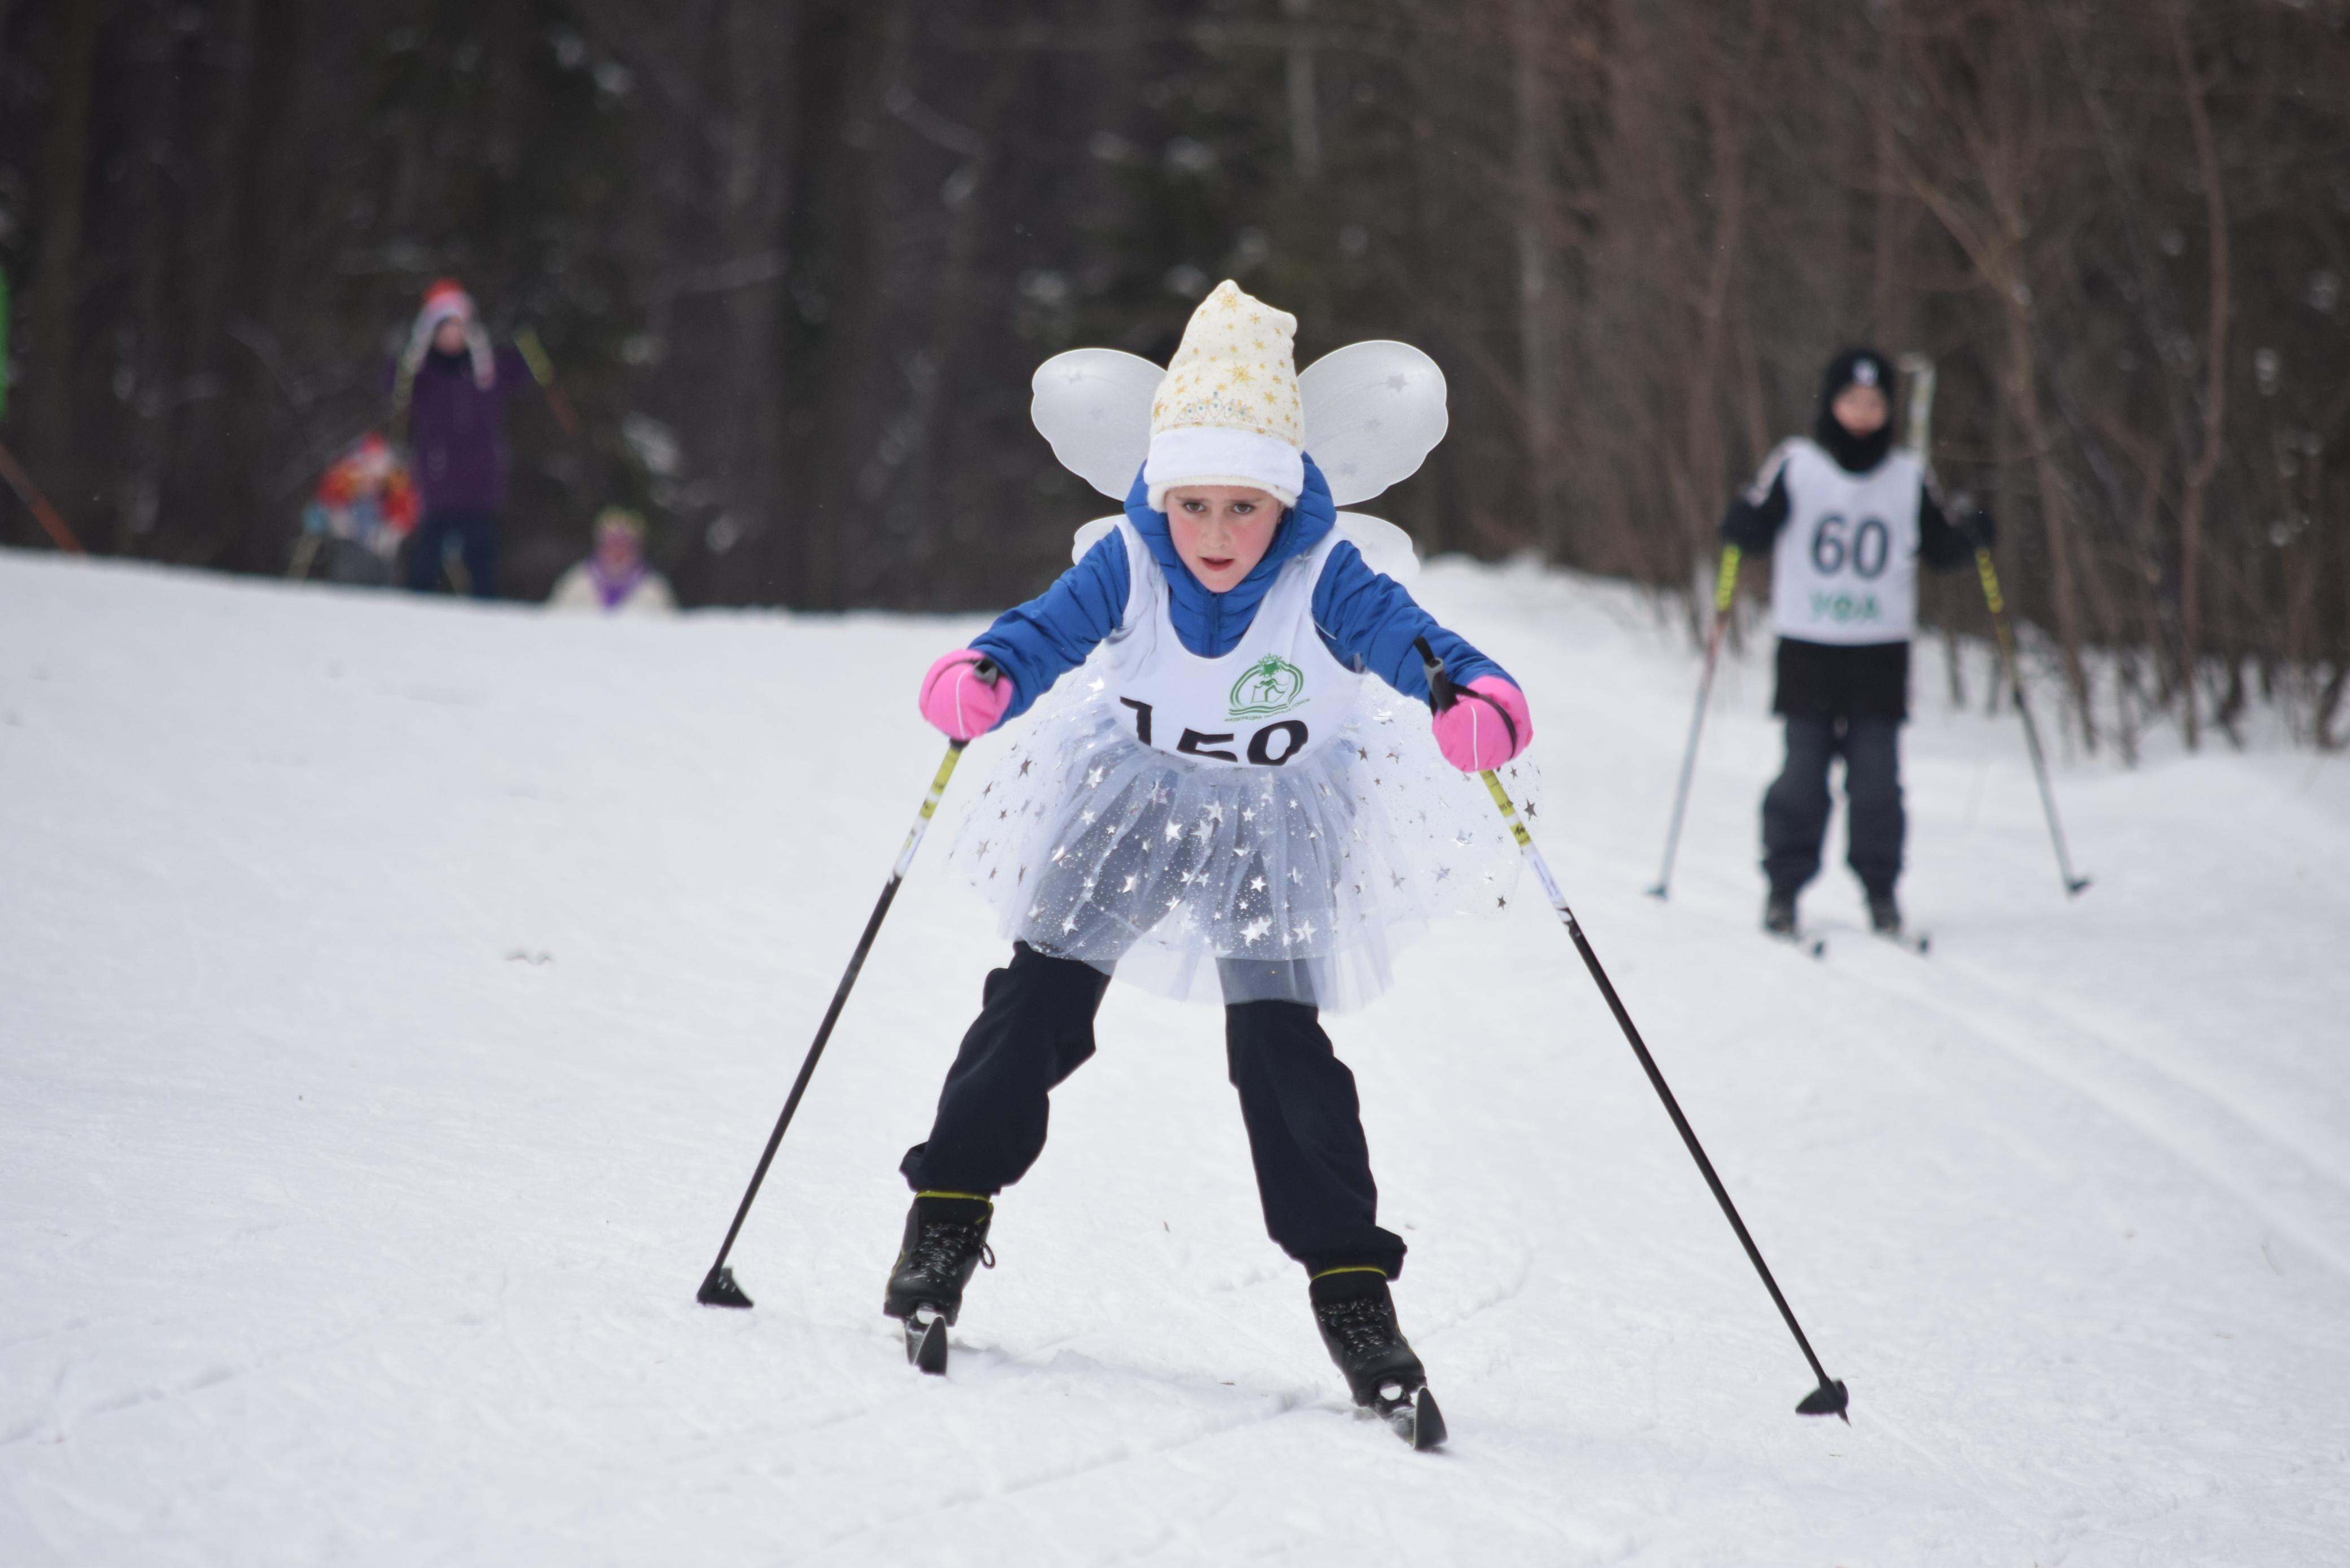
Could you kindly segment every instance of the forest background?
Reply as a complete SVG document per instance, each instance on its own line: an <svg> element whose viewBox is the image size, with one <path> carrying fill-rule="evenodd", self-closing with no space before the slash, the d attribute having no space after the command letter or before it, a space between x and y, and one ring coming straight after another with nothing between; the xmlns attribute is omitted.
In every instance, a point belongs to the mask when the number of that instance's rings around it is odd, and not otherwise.
<svg viewBox="0 0 2350 1568"><path fill-rule="evenodd" d="M1937 358L1936 469L2000 518L2002 572L2035 659L2064 679L2072 738L2131 753L2149 724L2231 737L2263 701L2304 742L2341 744L2350 628L2350 0L0 0L0 266L14 286L6 441L94 551L258 573L285 571L309 486L341 445L385 419L377 378L432 277L460 275L502 333L534 327L585 420L574 439L535 400L517 405L504 590L542 595L608 500L648 509L654 556L691 603L949 609L1015 603L1050 579L1076 523L1110 508L1059 467L1026 421L1029 374L1060 348L1103 343L1164 360L1196 298L1224 275L1301 317L1300 360L1374 336L1423 346L1448 371L1453 428L1424 472L1378 504L1430 552L1520 553L1659 587L1660 607L1700 622L1721 505L1781 438L1809 428L1820 367L1847 342ZM1972 576L1930 581L1924 613L1950 636L1989 629ZM31 514L0 498L0 544L38 544Z"/></svg>

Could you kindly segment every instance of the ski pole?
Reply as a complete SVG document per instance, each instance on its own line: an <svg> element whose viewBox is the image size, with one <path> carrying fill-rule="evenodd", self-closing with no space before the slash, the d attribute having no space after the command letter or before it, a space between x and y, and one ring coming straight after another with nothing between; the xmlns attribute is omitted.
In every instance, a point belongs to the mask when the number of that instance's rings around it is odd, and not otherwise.
<svg viewBox="0 0 2350 1568"><path fill-rule="evenodd" d="M1485 769L1481 775L1504 820L1670 1117L1819 1383L1795 1407L1800 1414L1835 1415L1848 1422L1846 1385L1830 1377L1817 1357L1721 1180L1495 772ZM1417 644L1429 676L1433 705L1440 712L1451 706L1456 693L1440 661L1423 638Z"/></svg>
<svg viewBox="0 0 2350 1568"><path fill-rule="evenodd" d="M1666 898L1690 786L1704 715L1734 594L1741 559L1740 546L1726 545L1720 561L1715 600L1716 612L1709 636L1702 673L1676 795L1659 881L1648 891L1659 899Z"/></svg>
<svg viewBox="0 0 2350 1568"><path fill-rule="evenodd" d="M0 473L33 514L57 549L66 554L78 555L86 553L80 543L5 445L0 445Z"/></svg>
<svg viewBox="0 0 2350 1568"><path fill-rule="evenodd" d="M578 417L567 393L556 382L554 367L534 328L525 326L515 334L515 341L534 379L541 389L567 437L577 441L580 433Z"/></svg>
<svg viewBox="0 0 2350 1568"><path fill-rule="evenodd" d="M2076 877L2071 867L2036 725L2027 701L2018 655L1989 548L1978 541L1975 547L1975 560L1993 624L2004 670L2008 677L2014 703L2020 716L2066 895L2076 896L2091 885L2088 877Z"/></svg>
<svg viewBox="0 0 2350 1568"><path fill-rule="evenodd" d="M736 1282L726 1262L865 961L968 742L955 739L950 744L803 1063L715 1260L696 1295L704 1305L748 1309L754 1304ZM992 686L1001 673L992 660L983 660L974 671Z"/></svg>

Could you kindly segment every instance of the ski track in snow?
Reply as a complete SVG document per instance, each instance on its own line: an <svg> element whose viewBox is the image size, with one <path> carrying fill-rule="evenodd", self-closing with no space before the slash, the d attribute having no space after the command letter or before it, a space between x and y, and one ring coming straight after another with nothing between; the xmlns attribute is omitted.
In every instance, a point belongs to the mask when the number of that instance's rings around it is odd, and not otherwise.
<svg viewBox="0 0 2350 1568"><path fill-rule="evenodd" d="M925 845L732 1260L758 1308L713 1313L691 1299L938 756L906 697L927 662L984 618L703 614L643 626L0 552L0 1564L993 1563L1742 1563L2335 1564L2350 1532L2350 768L2273 747L2185 758L2155 737L2136 771L2057 747L2055 787L2088 893L2064 899L2014 721L1950 710L1939 647L1921 643L1905 769L1912 832L1905 901L1931 957L1852 937L1817 962L1760 938L1755 805L1778 757L1765 637L1723 666L1669 904L1649 899L1697 664L1637 592L1529 568L1432 564L1421 597L1523 680L1535 710L1548 802L1534 830L1825 1363L1853 1387L1852 1427L1793 1416L1810 1376L1560 929L1523 883L1505 918L1432 931L1388 998L1331 1028L1360 1082L1387 1220L1414 1248L1397 1297L1454 1432L1445 1452L1415 1456L1352 1408L1314 1333L1297 1272L1265 1241L1214 1016L1111 990L1097 1058L1055 1094L1052 1147L1003 1203L943 1381L913 1373L878 1302L906 1199L894 1165L921 1128L998 943ZM1805 897L1808 924L1843 928L1859 898L1837 865Z"/></svg>

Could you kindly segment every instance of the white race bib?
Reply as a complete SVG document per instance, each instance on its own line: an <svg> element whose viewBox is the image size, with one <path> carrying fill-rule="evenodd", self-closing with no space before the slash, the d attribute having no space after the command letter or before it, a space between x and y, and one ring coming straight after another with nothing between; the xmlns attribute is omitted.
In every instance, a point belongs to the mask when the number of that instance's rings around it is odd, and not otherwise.
<svg viewBox="0 0 2350 1568"><path fill-rule="evenodd" d="M1131 524L1121 518L1116 524L1128 547L1130 587L1124 625L1105 645L1115 693L1138 740L1159 750L1234 765L1280 766L1328 742L1354 712L1363 678L1333 657L1312 621L1312 595L1340 534L1334 530L1309 551L1284 563L1236 648L1220 658L1204 658L1185 649L1172 623L1170 589L1157 562Z"/></svg>
<svg viewBox="0 0 2350 1568"><path fill-rule="evenodd" d="M1913 454L1897 450L1866 475L1846 472L1814 441L1799 438L1784 444L1777 456L1789 503L1789 514L1774 545L1772 607L1779 634L1804 641L1838 645L1866 645L1909 640L1915 630L1922 471ZM1760 487L1767 490L1772 470L1767 466Z"/></svg>

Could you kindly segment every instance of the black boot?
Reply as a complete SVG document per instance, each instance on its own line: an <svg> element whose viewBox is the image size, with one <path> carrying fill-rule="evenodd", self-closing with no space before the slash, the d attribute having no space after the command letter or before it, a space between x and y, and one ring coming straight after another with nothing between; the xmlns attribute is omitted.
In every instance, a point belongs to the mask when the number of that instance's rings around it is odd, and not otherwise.
<svg viewBox="0 0 2350 1568"><path fill-rule="evenodd" d="M1763 929L1773 936L1792 939L1796 935L1797 922L1795 895L1791 892L1781 892L1774 889L1768 896L1762 919Z"/></svg>
<svg viewBox="0 0 2350 1568"><path fill-rule="evenodd" d="M1903 929L1901 911L1890 888L1882 891L1869 890L1866 896L1872 929L1876 934L1898 938Z"/></svg>
<svg viewBox="0 0 2350 1568"><path fill-rule="evenodd" d="M1426 1381L1424 1366L1400 1334L1386 1276L1374 1269L1351 1269L1314 1278L1308 1288L1321 1335L1333 1360L1346 1376L1354 1401L1364 1407L1389 1408L1421 1387Z"/></svg>
<svg viewBox="0 0 2350 1568"><path fill-rule="evenodd" d="M993 1206L986 1198L918 1195L909 1211L901 1248L887 1285L884 1315L910 1319L920 1306L929 1305L950 1324L957 1321L964 1288L979 1265L993 1266L993 1257L985 1241Z"/></svg>

